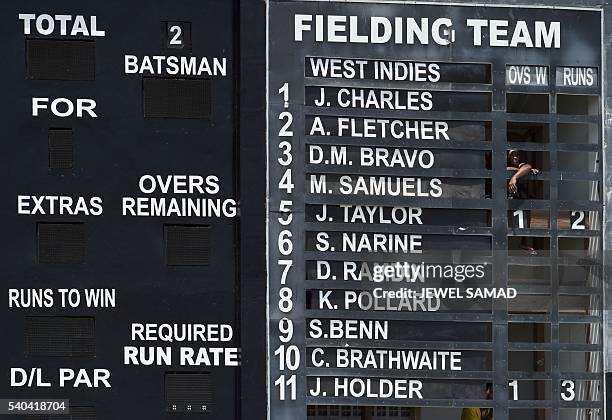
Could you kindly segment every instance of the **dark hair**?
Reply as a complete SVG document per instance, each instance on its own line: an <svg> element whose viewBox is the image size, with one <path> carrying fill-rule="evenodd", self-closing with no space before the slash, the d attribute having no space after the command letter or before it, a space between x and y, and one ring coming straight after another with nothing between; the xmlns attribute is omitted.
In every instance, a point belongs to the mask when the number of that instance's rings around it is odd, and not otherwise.
<svg viewBox="0 0 612 420"><path fill-rule="evenodd" d="M514 150L510 150L507 154L507 166L510 166L512 162L511 161L511 155L515 153L519 155L519 159L520 157L520 155L518 151Z"/></svg>
<svg viewBox="0 0 612 420"><path fill-rule="evenodd" d="M493 384L491 382L487 382L489 383L486 383L486 388L487 392L489 390L493 391Z"/></svg>

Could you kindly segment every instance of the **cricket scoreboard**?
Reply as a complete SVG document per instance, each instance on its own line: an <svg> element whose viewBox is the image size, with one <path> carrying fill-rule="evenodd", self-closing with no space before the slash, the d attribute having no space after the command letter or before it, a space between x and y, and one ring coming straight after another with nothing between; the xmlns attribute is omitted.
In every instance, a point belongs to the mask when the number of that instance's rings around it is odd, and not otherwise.
<svg viewBox="0 0 612 420"><path fill-rule="evenodd" d="M0 210L4 241L0 249L3 282L0 416L17 419L428 420L471 418L505 420L605 420L610 284L605 262L610 242L606 156L610 126L606 42L612 34L607 3L590 2L515 5L426 2L192 0L154 1L9 0L0 4L2 174Z"/></svg>

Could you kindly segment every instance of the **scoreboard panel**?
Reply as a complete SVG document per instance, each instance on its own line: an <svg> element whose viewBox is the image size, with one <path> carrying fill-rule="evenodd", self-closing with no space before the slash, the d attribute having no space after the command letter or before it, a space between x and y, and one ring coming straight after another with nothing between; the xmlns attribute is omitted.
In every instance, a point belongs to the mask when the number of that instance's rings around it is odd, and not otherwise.
<svg viewBox="0 0 612 420"><path fill-rule="evenodd" d="M440 419L603 420L611 405L605 389L609 381L610 281L605 264L610 243L606 138L610 135L607 40L611 38L610 5L596 0L523 5L498 1L488 4L390 1L242 0L93 2L25 0L0 3L4 64L0 69L4 181L0 212L5 234L1 255L4 283L1 414L14 419L169 419L436 420Z"/></svg>
<svg viewBox="0 0 612 420"><path fill-rule="evenodd" d="M243 418L242 410L265 415L265 261L263 254L243 252L255 242L264 246L265 180L257 187L250 172L265 173L265 149L249 152L263 137L265 120L250 121L247 113L260 112L264 105L263 89L239 95L241 83L255 84L265 69L244 75L240 67L259 67L266 55L240 59L240 45L265 39L265 26L243 23L244 31L253 26L251 40L239 28L242 13L260 17L260 25L265 24L265 7L236 1L122 2L88 2L68 0L56 3L35 0L26 2L4 1L0 6L2 47L5 60L0 73L2 83L3 193L2 215L5 241L2 256L4 286L2 366L4 374L0 393L2 413L12 418L126 419ZM251 168L240 167L241 156L249 155ZM261 137L241 135L240 126L246 134L257 129Z"/></svg>
<svg viewBox="0 0 612 420"><path fill-rule="evenodd" d="M603 419L602 145L601 10L348 2L270 1L268 11L268 157L269 219L268 250L270 419L459 418L471 410L500 419Z"/></svg>

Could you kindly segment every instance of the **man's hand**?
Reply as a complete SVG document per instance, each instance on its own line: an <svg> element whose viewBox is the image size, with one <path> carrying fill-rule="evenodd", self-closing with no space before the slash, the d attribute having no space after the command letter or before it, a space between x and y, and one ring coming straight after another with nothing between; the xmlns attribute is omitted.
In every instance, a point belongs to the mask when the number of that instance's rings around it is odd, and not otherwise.
<svg viewBox="0 0 612 420"><path fill-rule="evenodd" d="M540 172L539 171L538 169L532 168L531 171L534 175L536 175Z"/></svg>
<svg viewBox="0 0 612 420"><path fill-rule="evenodd" d="M510 180L508 184L508 190L512 193L516 193L517 191L517 179L514 175Z"/></svg>

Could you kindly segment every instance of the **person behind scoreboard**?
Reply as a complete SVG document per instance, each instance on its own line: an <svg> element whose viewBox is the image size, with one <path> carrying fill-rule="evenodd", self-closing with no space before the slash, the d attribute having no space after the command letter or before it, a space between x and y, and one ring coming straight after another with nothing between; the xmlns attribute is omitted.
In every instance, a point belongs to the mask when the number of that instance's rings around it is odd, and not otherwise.
<svg viewBox="0 0 612 420"><path fill-rule="evenodd" d="M527 182L519 182L520 179L532 174L536 175L540 172L529 164L521 161L519 150L508 150L507 159L507 170L513 172L508 183L507 199L529 199L528 184ZM525 237L522 237L520 246L523 251L529 255L537 255L537 251L531 246L527 244ZM531 224L530 216L531 212L527 212L527 226ZM510 219L513 216L509 215Z"/></svg>
<svg viewBox="0 0 612 420"><path fill-rule="evenodd" d="M514 172L508 183L508 198L528 199L527 184L525 183L519 183L519 179L531 174L536 175L539 171L533 167L528 163L521 162L520 155L518 150L509 150L507 157L507 170Z"/></svg>
<svg viewBox="0 0 612 420"><path fill-rule="evenodd" d="M461 416L461 420L493 420L493 408L464 408ZM493 396L493 387L492 383L486 383L486 399L491 400Z"/></svg>

